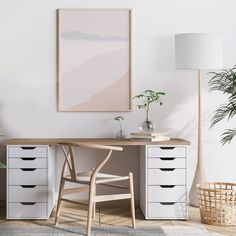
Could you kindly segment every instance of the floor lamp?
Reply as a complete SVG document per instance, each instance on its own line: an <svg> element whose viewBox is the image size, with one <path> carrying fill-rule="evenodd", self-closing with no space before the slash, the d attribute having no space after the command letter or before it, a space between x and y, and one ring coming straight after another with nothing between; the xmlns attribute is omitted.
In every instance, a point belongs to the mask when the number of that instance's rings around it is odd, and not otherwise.
<svg viewBox="0 0 236 236"><path fill-rule="evenodd" d="M189 195L190 204L194 206L198 206L198 198L197 193L196 184L206 182L206 179L203 161L202 148L202 129L201 90L201 70L218 69L222 68L222 43L221 38L218 34L202 33L188 33L186 34L179 34L175 35L175 60L177 69L192 69L198 71L198 121L197 144L197 165L193 181Z"/></svg>

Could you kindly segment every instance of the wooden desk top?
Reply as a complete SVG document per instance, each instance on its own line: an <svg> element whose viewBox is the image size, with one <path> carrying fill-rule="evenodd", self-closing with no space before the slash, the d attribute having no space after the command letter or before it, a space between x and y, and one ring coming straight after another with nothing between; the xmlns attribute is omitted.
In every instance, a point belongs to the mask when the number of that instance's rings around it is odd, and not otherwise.
<svg viewBox="0 0 236 236"><path fill-rule="evenodd" d="M166 141L151 141L131 139L126 139L106 138L32 138L28 139L9 139L4 141L0 143L2 145L55 145L59 143L66 142L74 142L91 143L95 143L105 145L129 146L133 146L152 145L190 145L190 142L182 139L173 139Z"/></svg>

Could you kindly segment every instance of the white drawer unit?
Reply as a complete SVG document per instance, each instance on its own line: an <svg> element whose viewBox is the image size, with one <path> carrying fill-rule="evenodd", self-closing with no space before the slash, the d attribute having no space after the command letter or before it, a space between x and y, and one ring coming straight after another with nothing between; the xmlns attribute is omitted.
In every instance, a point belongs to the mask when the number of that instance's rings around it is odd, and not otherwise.
<svg viewBox="0 0 236 236"><path fill-rule="evenodd" d="M7 219L48 219L52 211L55 204L55 149L53 146L43 145L8 145L7 148Z"/></svg>
<svg viewBox="0 0 236 236"><path fill-rule="evenodd" d="M177 218L180 219L186 219L187 215L187 206L185 203L171 202L162 202L158 203L148 203L148 210L147 208L149 218L151 218L156 219L154 218L161 219Z"/></svg>
<svg viewBox="0 0 236 236"><path fill-rule="evenodd" d="M171 202L186 202L186 186L168 185L162 185L158 186L148 186L148 190L147 188L148 194L148 202L166 202L164 201Z"/></svg>
<svg viewBox="0 0 236 236"><path fill-rule="evenodd" d="M34 218L38 219L42 219L47 218L47 204L45 203L27 202L22 202L18 203L9 203L8 206L8 219L34 219Z"/></svg>
<svg viewBox="0 0 236 236"><path fill-rule="evenodd" d="M26 157L27 158L22 157L20 158L9 158L8 161L8 167L11 168L42 168L46 169L47 167L47 158L42 158L30 157L32 158Z"/></svg>
<svg viewBox="0 0 236 236"><path fill-rule="evenodd" d="M47 150L48 152L47 146L12 146L8 148L8 157L47 157Z"/></svg>
<svg viewBox="0 0 236 236"><path fill-rule="evenodd" d="M148 185L185 185L186 183L186 173L185 169L169 168L162 168L158 169L148 169L147 171L148 177L147 175Z"/></svg>
<svg viewBox="0 0 236 236"><path fill-rule="evenodd" d="M140 169L140 207L146 219L187 219L187 150L187 146L175 144L176 145L148 145L140 148L140 166L144 167Z"/></svg>
<svg viewBox="0 0 236 236"><path fill-rule="evenodd" d="M186 157L186 147L167 146L151 147L149 146L147 149L147 153L148 157Z"/></svg>
<svg viewBox="0 0 236 236"><path fill-rule="evenodd" d="M16 202L42 202L46 203L47 201L47 188L46 186L28 185L21 185L19 186L8 186L9 202L9 203Z"/></svg>
<svg viewBox="0 0 236 236"><path fill-rule="evenodd" d="M9 169L8 172L8 184L11 185L47 185L47 169L26 168L25 168L20 168L22 169Z"/></svg>
<svg viewBox="0 0 236 236"><path fill-rule="evenodd" d="M179 158L171 157L169 158L148 158L148 167L151 168L186 168L186 158Z"/></svg>

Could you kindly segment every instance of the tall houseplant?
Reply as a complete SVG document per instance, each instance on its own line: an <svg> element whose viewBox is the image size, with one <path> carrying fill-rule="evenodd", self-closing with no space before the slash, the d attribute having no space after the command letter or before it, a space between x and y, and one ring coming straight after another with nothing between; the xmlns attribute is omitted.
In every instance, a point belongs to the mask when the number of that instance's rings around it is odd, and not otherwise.
<svg viewBox="0 0 236 236"><path fill-rule="evenodd" d="M163 104L163 103L161 99L162 96L166 95L166 93L152 90L148 89L150 90L146 90L140 94L137 95L132 98L141 100L141 103L136 106L140 109L144 109L145 110L146 118L144 122L142 124L140 128L141 132L142 131L152 132L155 128L155 124L151 121L150 122L149 115L150 106L152 103L156 103L160 105L161 107Z"/></svg>
<svg viewBox="0 0 236 236"><path fill-rule="evenodd" d="M234 118L236 114L236 65L231 69L227 69L223 70L218 73L212 72L211 73L213 76L211 80L209 82L210 90L213 91L219 91L226 95L227 97L227 102L224 102L226 103L220 105L218 109L214 112L211 122L211 127L212 127L222 120L225 119L229 119L227 120ZM236 134L236 127L235 127L231 129L226 129L222 136L221 142L223 146L226 143L230 143L233 138Z"/></svg>

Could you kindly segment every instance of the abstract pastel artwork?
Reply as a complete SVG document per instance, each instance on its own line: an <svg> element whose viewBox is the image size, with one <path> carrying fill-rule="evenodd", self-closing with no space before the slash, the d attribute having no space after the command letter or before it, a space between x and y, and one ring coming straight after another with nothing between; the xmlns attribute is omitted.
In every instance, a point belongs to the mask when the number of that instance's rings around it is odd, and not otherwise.
<svg viewBox="0 0 236 236"><path fill-rule="evenodd" d="M58 92L57 96L58 100L58 111L131 111L131 9L60 9L58 12Z"/></svg>

